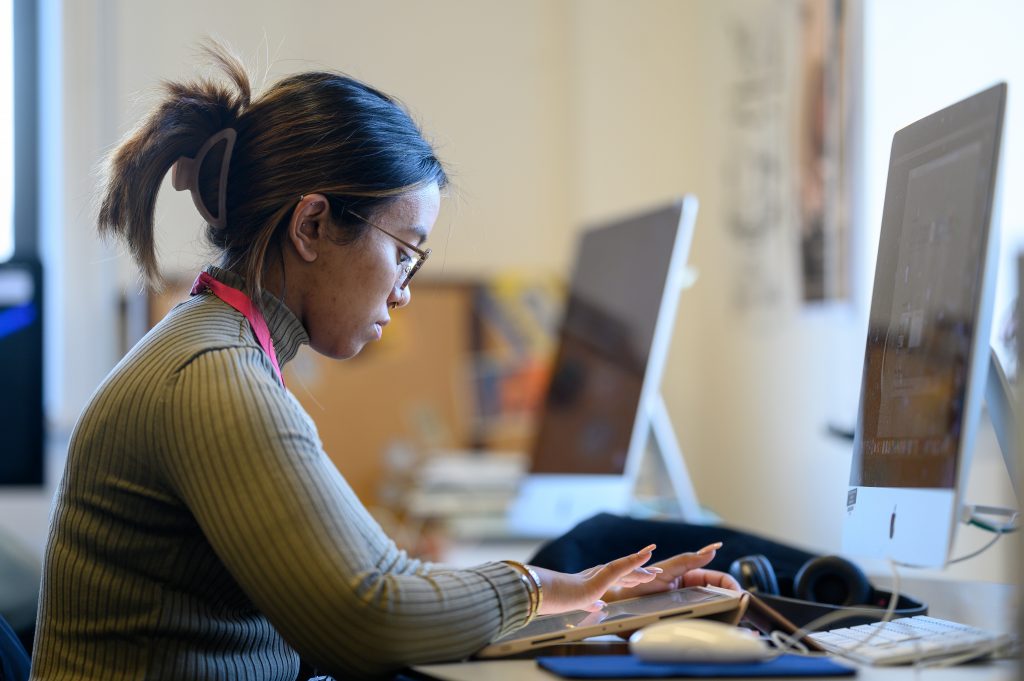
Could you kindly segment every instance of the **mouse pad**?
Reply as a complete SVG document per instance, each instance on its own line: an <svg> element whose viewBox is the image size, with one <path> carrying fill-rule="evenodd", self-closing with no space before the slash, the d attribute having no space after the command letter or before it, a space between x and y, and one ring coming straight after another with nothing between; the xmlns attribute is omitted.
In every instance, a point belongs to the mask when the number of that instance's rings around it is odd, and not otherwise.
<svg viewBox="0 0 1024 681"><path fill-rule="evenodd" d="M564 678L586 679L702 677L711 678L747 677L854 676L857 670L824 657L808 657L790 654L786 654L768 661L749 663L646 663L631 655L615 656L543 657L537 659L537 665Z"/></svg>

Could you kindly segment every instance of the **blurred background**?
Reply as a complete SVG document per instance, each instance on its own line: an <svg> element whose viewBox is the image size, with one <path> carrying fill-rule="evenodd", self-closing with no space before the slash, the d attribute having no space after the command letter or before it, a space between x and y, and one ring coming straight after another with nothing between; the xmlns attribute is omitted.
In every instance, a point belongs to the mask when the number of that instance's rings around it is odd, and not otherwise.
<svg viewBox="0 0 1024 681"><path fill-rule="evenodd" d="M700 501L730 525L826 553L839 550L852 445L833 433L854 428L875 254L891 139L896 129L1002 79L1010 83L1004 152L1003 249L993 342L1002 345L1015 290L1013 259L1024 236L1024 197L1011 190L1024 180L1023 5L1015 0L633 0L257 1L1 0L0 45L14 45L0 60L0 259L41 264L35 281L0 279L0 345L4 354L0 460L20 463L0 488L0 537L26 566L42 557L49 506L75 419L102 378L210 259L191 200L165 183L158 205L160 263L173 285L160 298L147 296L126 253L94 235L97 171L104 154L151 107L159 82L205 73L196 45L210 35L234 47L266 84L292 72L319 68L344 71L402 99L437 148L454 181L429 245L435 252L414 285L415 304L398 314L384 341L347 363L330 363L305 350L289 367L289 385L319 425L329 454L365 502L417 550L438 552L409 523L408 490L430 456L479 448L516 454L527 451L578 235L586 226L694 192L701 204L689 262L699 277L682 295L662 391ZM991 428L985 424L979 438L969 495L982 504L1014 503ZM1012 581L1008 545L947 573L992 581ZM954 554L982 545L988 537L964 530ZM44 449L31 436L35 413L43 414ZM42 387L33 385L33 352L41 358Z"/></svg>

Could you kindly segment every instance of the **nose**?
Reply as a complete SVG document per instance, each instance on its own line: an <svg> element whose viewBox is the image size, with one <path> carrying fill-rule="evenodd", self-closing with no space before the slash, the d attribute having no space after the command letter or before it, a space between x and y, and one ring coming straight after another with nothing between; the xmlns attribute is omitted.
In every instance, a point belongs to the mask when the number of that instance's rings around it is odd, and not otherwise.
<svg viewBox="0 0 1024 681"><path fill-rule="evenodd" d="M388 300L389 306L393 308L399 308L407 306L411 300L411 287L407 287L403 289L397 284L393 289Z"/></svg>

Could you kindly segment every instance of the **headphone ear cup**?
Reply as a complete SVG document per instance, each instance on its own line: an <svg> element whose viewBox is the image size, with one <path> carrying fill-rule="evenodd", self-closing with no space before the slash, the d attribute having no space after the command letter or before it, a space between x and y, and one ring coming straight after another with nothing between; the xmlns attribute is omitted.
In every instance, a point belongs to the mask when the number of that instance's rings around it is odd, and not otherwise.
<svg viewBox="0 0 1024 681"><path fill-rule="evenodd" d="M849 561L838 556L825 556L813 559L800 568L794 579L794 595L799 599L818 603L842 606L860 605L868 602L872 588L867 578L859 568Z"/></svg>
<svg viewBox="0 0 1024 681"><path fill-rule="evenodd" d="M779 595L778 582L773 568L767 558L760 554L756 554L743 557L733 561L729 568L729 572L745 590L757 593L773 595Z"/></svg>

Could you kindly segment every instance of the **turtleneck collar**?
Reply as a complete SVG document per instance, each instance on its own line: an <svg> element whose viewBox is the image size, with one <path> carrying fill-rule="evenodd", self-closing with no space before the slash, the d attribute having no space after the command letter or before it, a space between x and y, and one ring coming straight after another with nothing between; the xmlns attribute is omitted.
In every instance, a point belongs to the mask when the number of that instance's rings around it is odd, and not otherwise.
<svg viewBox="0 0 1024 681"><path fill-rule="evenodd" d="M300 346L309 343L308 334L299 320L281 300L267 291L263 289L260 307L268 326L279 363L282 367L295 356ZM240 290L244 288L244 279L235 272L214 266L208 266L205 271L221 282Z"/></svg>

